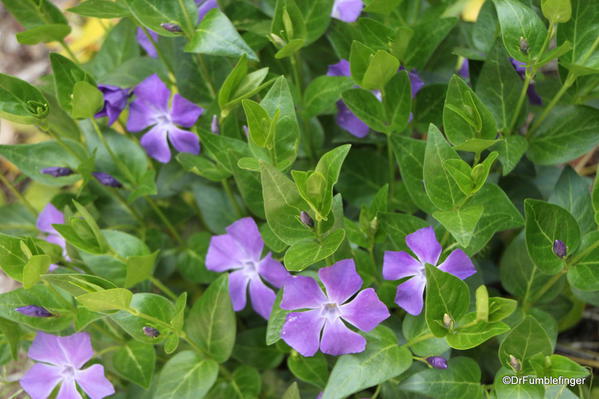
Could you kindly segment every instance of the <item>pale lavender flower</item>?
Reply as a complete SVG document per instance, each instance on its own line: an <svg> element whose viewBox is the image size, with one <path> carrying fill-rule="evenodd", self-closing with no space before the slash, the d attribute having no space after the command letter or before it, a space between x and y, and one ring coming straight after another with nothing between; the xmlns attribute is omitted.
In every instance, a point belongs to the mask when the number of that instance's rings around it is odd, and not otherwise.
<svg viewBox="0 0 599 399"><path fill-rule="evenodd" d="M26 316L33 317L37 317L44 318L53 316L53 314L43 307L35 305L26 305L28 306L19 307L14 309L15 311L20 313Z"/></svg>
<svg viewBox="0 0 599 399"><path fill-rule="evenodd" d="M196 134L178 127L182 126L186 128L192 127L204 110L178 94L174 95L171 106L169 108L170 91L157 75L152 75L135 87L134 92L136 98L130 106L130 112L127 127L129 131L138 132L150 127L149 131L142 136L140 143L151 157L162 163L169 163L171 156L168 140L177 151L195 154L200 152L199 138Z"/></svg>
<svg viewBox="0 0 599 399"><path fill-rule="evenodd" d="M263 282L266 281L275 287L280 288L290 275L280 262L272 258L271 252L262 257L264 243L255 221L250 216L238 220L226 228L226 234L213 236L211 240L206 257L206 268L216 272L233 271L229 275L229 291L234 311L241 311L246 305L248 284L253 309L264 318L268 320L275 298L275 292Z"/></svg>
<svg viewBox="0 0 599 399"><path fill-rule="evenodd" d="M364 6L363 0L335 0L332 10L331 16L336 19L346 22L350 23L356 21L360 15Z"/></svg>
<svg viewBox="0 0 599 399"><path fill-rule="evenodd" d="M103 185L110 187L117 188L122 188L123 186L122 185L116 178L109 174L104 172L93 172L92 174L96 179L99 182Z"/></svg>
<svg viewBox="0 0 599 399"><path fill-rule="evenodd" d="M49 167L41 170L41 173L49 175L55 177L59 177L68 176L74 173L75 172L71 169L67 167Z"/></svg>
<svg viewBox="0 0 599 399"><path fill-rule="evenodd" d="M40 213L37 218L36 225L37 229L44 233L44 240L53 244L57 245L62 248L62 255L65 260L70 261L66 248L66 241L53 226L55 224L64 224L65 222L64 214L55 207L52 203L48 203ZM51 264L49 268L50 272L54 270L58 267L56 264Z"/></svg>
<svg viewBox="0 0 599 399"><path fill-rule="evenodd" d="M533 82L528 85L527 92L528 99L530 104L535 105L542 105L542 100L540 96L536 90L534 82ZM525 78L526 68L526 63L517 60L513 58L510 58L512 65L516 71L520 76L523 80Z"/></svg>
<svg viewBox="0 0 599 399"><path fill-rule="evenodd" d="M419 315L423 307L423 295L427 280L426 279L425 264L437 266L442 250L441 246L435 237L435 233L432 227L426 227L407 235L405 240L407 245L418 259L413 257L405 251L385 251L383 263L383 277L387 280L397 280L412 276L411 278L399 285L396 292L395 303L412 315ZM476 273L476 269L468 256L459 248L450 253L444 261L437 267L442 271L450 273L461 279L464 279Z"/></svg>
<svg viewBox="0 0 599 399"><path fill-rule="evenodd" d="M379 299L374 289L368 288L358 292L362 286L363 281L356 271L353 259L345 259L318 271L319 277L326 289L325 295L314 278L303 276L293 276L285 283L281 305L282 309L291 310L310 309L306 311L288 313L281 332L282 339L303 356L312 356L320 349L325 354L338 355L362 352L367 345L364 337L348 328L345 323L349 323L361 331L370 331L390 316L388 309Z"/></svg>
<svg viewBox="0 0 599 399"><path fill-rule="evenodd" d="M151 40L149 39L144 31L141 27L137 27L136 38L138 43L143 49L147 55L153 58L157 58L158 55L155 47ZM150 29L147 30L152 39L156 43L158 40L158 34Z"/></svg>
<svg viewBox="0 0 599 399"><path fill-rule="evenodd" d="M82 367L93 357L94 353L88 333L79 333L62 337L38 332L28 352L30 358L39 362L33 365L26 373L20 381L22 387L32 399L45 399L49 397L56 386L60 384L56 399L82 399L77 387L81 388L91 399L102 399L115 393L114 387L104 375L104 367L98 363L84 369Z"/></svg>
<svg viewBox="0 0 599 399"><path fill-rule="evenodd" d="M446 359L440 356L432 356L426 358L427 363L431 365L433 368L440 369L446 369L448 368L448 364Z"/></svg>
<svg viewBox="0 0 599 399"><path fill-rule="evenodd" d="M95 116L95 118L108 117L108 125L112 125L118 118L122 112L126 107L130 92L130 90L110 85L105 85L99 84L98 89L103 93L104 99L104 107Z"/></svg>

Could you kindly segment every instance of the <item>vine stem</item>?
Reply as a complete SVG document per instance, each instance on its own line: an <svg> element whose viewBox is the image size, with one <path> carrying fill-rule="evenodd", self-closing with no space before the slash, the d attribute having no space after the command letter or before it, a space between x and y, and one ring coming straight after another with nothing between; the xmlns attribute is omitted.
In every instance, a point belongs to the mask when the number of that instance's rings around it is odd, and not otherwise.
<svg viewBox="0 0 599 399"><path fill-rule="evenodd" d="M64 40L60 40L59 43L61 46L67 53L74 63L75 62L76 64L80 64L80 63L77 57L68 45Z"/></svg>
<svg viewBox="0 0 599 399"><path fill-rule="evenodd" d="M140 26L145 35L156 50L156 52L158 56L162 62L167 68L170 73L170 74L174 75L174 69L172 65L168 59L163 53L161 49L159 47L157 43L146 28L140 24ZM171 83L173 82L168 82Z"/></svg>
<svg viewBox="0 0 599 399"><path fill-rule="evenodd" d="M422 334L410 340L406 343L406 346L412 346L418 343L426 340L435 338L435 336L431 333L425 333L427 334Z"/></svg>
<svg viewBox="0 0 599 399"><path fill-rule="evenodd" d="M554 286L567 271L567 269L563 269L561 272L555 275L543 285L534 298L527 304L525 304L525 309L526 309L531 305L538 301L550 288Z"/></svg>
<svg viewBox="0 0 599 399"><path fill-rule="evenodd" d="M392 201L394 197L394 192L395 170L395 163L392 144L390 132L387 135L387 154L388 158L389 178L389 204L391 205Z"/></svg>
<svg viewBox="0 0 599 399"><path fill-rule="evenodd" d="M576 80L577 76L571 72L569 72L566 79L564 83L558 92L544 110L540 116L536 119L531 127L527 133L528 137L532 136L533 132L537 129L546 118L555 106L574 82Z"/></svg>
<svg viewBox="0 0 599 399"><path fill-rule="evenodd" d="M0 182L2 182L16 198L24 204L33 215L37 215L37 211L33 206L18 190L4 175L5 174L0 174Z"/></svg>
<svg viewBox="0 0 599 399"><path fill-rule="evenodd" d="M210 93L211 97L216 98L217 94L216 89L215 89L210 76L209 71L201 54L196 54L196 58L200 73Z"/></svg>
<svg viewBox="0 0 599 399"><path fill-rule="evenodd" d="M169 288L165 285L158 279L154 276L150 276L149 279L153 285L154 285L158 288L173 300L176 301L178 298L176 294Z"/></svg>
<svg viewBox="0 0 599 399"><path fill-rule="evenodd" d="M525 99L527 94L528 88L532 79L532 75L529 72L527 67L524 81L515 109L509 128L509 132L512 132L514 128L516 123Z"/></svg>
<svg viewBox="0 0 599 399"><path fill-rule="evenodd" d="M227 178L221 181L223 189L224 190L229 201L233 206L238 217L240 218L244 215L233 193Z"/></svg>

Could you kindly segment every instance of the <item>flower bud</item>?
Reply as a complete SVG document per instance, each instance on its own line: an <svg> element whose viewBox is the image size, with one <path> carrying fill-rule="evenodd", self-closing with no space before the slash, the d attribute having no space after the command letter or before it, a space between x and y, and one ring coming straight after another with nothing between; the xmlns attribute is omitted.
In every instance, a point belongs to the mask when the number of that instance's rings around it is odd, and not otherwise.
<svg viewBox="0 0 599 399"><path fill-rule="evenodd" d="M91 174L102 184L106 186L117 188L119 188L123 187L121 183L115 178L109 174L102 172L95 172Z"/></svg>
<svg viewBox="0 0 599 399"><path fill-rule="evenodd" d="M512 369L516 372L518 372L522 370L522 365L520 361L512 355L509 355L509 364Z"/></svg>
<svg viewBox="0 0 599 399"><path fill-rule="evenodd" d="M427 357L426 360L433 368L440 369L447 369L448 367L447 360L444 358L440 356L430 356L432 357Z"/></svg>
<svg viewBox="0 0 599 399"><path fill-rule="evenodd" d="M452 328L453 330L454 322L454 321L449 314L445 313L443 317L443 323L446 328L451 330Z"/></svg>
<svg viewBox="0 0 599 399"><path fill-rule="evenodd" d="M301 211L300 215L300 219L302 223L311 228L314 227L314 221L308 213L304 211Z"/></svg>
<svg viewBox="0 0 599 399"><path fill-rule="evenodd" d="M162 23L160 26L166 30L172 33L181 33L182 31L181 27L179 25L172 23Z"/></svg>
<svg viewBox="0 0 599 399"><path fill-rule="evenodd" d="M520 50L523 54L528 54L529 50L529 44L527 39L521 36L519 40Z"/></svg>
<svg viewBox="0 0 599 399"><path fill-rule="evenodd" d="M217 115L213 115L211 122L211 132L214 134L219 134L220 132L219 122L218 117Z"/></svg>
<svg viewBox="0 0 599 399"><path fill-rule="evenodd" d="M15 308L14 310L26 316L42 318L55 316L43 307L34 305L28 305L21 307Z"/></svg>
<svg viewBox="0 0 599 399"><path fill-rule="evenodd" d="M68 176L74 173L73 170L67 167L49 167L41 170L41 173L53 176L54 177L59 177Z"/></svg>
<svg viewBox="0 0 599 399"><path fill-rule="evenodd" d="M155 328L148 326L144 326L143 328L143 332L146 336L154 338L158 337L160 334L159 330L158 330Z"/></svg>
<svg viewBox="0 0 599 399"><path fill-rule="evenodd" d="M567 254L567 247L565 243L563 241L559 240L555 240L553 244L553 250L554 254L560 258L564 258Z"/></svg>

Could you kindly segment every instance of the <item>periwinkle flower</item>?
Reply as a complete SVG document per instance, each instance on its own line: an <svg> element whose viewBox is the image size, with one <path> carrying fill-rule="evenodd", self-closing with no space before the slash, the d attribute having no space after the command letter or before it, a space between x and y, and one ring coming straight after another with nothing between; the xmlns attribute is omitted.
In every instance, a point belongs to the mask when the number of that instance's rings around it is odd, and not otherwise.
<svg viewBox="0 0 599 399"><path fill-rule="evenodd" d="M110 187L117 188L122 188L123 186L122 185L116 178L109 174L104 172L93 172L92 174L96 179L99 182L103 185Z"/></svg>
<svg viewBox="0 0 599 399"><path fill-rule="evenodd" d="M57 245L62 248L62 255L68 262L70 259L67 254L66 241L53 226L55 224L64 224L65 222L64 214L51 203L48 203L40 213L37 218L36 225L37 229L44 233L44 240L53 244ZM54 270L58 267L55 263L49 266L50 271Z"/></svg>
<svg viewBox="0 0 599 399"><path fill-rule="evenodd" d="M14 309L15 311L20 313L26 316L33 317L44 318L53 316L53 314L43 307L35 305L28 305L20 307Z"/></svg>
<svg viewBox="0 0 599 399"><path fill-rule="evenodd" d="M528 99L530 104L537 105L542 105L542 100L539 94L537 93L534 82L531 82L527 89L527 93ZM526 63L517 60L513 58L510 58L512 65L516 71L520 76L523 80L525 78L526 68Z"/></svg>
<svg viewBox="0 0 599 399"><path fill-rule="evenodd" d="M74 173L75 172L71 169L67 167L49 167L41 170L40 172L54 177L61 177L68 176Z"/></svg>
<svg viewBox="0 0 599 399"><path fill-rule="evenodd" d="M290 275L280 262L272 258L271 252L262 257L264 242L254 220L250 216L238 220L226 228L226 234L213 236L210 243L206 257L206 269L218 272L233 270L229 275L229 291L234 310L239 311L245 308L248 286L253 309L264 318L268 320L275 298L275 293L271 288L264 284L264 280L279 289Z"/></svg>
<svg viewBox="0 0 599 399"><path fill-rule="evenodd" d="M552 248L555 255L561 258L564 258L567 254L567 247L565 243L563 241L559 240L555 240Z"/></svg>
<svg viewBox="0 0 599 399"><path fill-rule="evenodd" d="M150 40L142 28L138 26L136 34L136 38L138 43L143 49L149 57L156 58L158 57L157 51L152 41L153 40L155 44L158 40L158 34L151 30L147 29L149 36L151 36L152 40Z"/></svg>
<svg viewBox="0 0 599 399"><path fill-rule="evenodd" d="M103 93L104 99L104 107L95 116L95 118L108 117L108 125L112 125L118 118L127 105L128 99L130 94L130 90L110 85L105 85L99 84L98 89Z"/></svg>
<svg viewBox="0 0 599 399"><path fill-rule="evenodd" d="M469 59L463 59L461 64L458 70L458 75L467 81L470 77Z"/></svg>
<svg viewBox="0 0 599 399"><path fill-rule="evenodd" d="M179 126L189 128L193 126L204 110L178 94L174 95L171 106L169 108L170 91L157 75L152 75L135 87L134 92L136 97L130 106L130 112L127 127L128 131L139 132L149 127L149 131L143 135L140 141L141 145L151 157L162 163L169 163L171 156L168 140L177 151L195 154L200 152L199 139L197 135L189 131L179 128Z"/></svg>
<svg viewBox="0 0 599 399"><path fill-rule="evenodd" d="M437 240L433 228L429 226L418 230L406 236L405 241L410 250L416 255L417 260L405 251L385 251L383 263L383 278L387 280L398 280L408 277L412 277L399 285L396 292L395 303L408 313L414 315L419 315L423 307L423 293L427 282L425 268L426 263L436 267L443 249ZM476 273L476 269L468 256L459 248L450 253L447 257L438 267L442 271L450 273L459 278L464 279Z"/></svg>
<svg viewBox="0 0 599 399"><path fill-rule="evenodd" d="M318 271L319 277L326 289L325 295L314 278L303 276L293 276L285 283L281 308L288 310L310 309L306 311L288 313L281 332L282 339L303 356L312 356L320 349L324 354L337 355L362 352L365 348L366 342L364 337L348 328L345 323L349 323L361 331L370 331L390 316L388 309L379 299L374 289L368 288L360 291L363 281L356 271L353 259L345 259Z"/></svg>
<svg viewBox="0 0 599 399"><path fill-rule="evenodd" d="M38 332L29 350L28 355L31 359L41 362L33 365L26 373L20 381L22 387L32 399L45 399L49 397L56 386L60 384L56 399L82 399L76 387L78 386L92 399L101 399L115 393L114 387L104 375L104 367L99 364L94 364L82 370L83 365L93 357L94 353L88 333L79 333L62 337Z"/></svg>
<svg viewBox="0 0 599 399"><path fill-rule="evenodd" d="M432 356L426 358L427 363L433 367L433 368L440 369L446 369L448 368L448 364L446 359L440 356Z"/></svg>
<svg viewBox="0 0 599 399"><path fill-rule="evenodd" d="M346 22L350 23L356 21L360 15L364 6L363 0L335 0L332 10L331 16L336 19Z"/></svg>

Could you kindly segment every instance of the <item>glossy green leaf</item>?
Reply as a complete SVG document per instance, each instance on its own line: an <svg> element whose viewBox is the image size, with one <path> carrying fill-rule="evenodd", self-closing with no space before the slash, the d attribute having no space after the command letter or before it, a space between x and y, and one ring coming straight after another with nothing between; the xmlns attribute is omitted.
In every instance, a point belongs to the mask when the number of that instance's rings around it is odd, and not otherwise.
<svg viewBox="0 0 599 399"><path fill-rule="evenodd" d="M86 81L79 81L74 84L72 98L72 108L73 106L72 116L77 119L91 118L104 106L104 97L101 91Z"/></svg>
<svg viewBox="0 0 599 399"><path fill-rule="evenodd" d="M68 11L87 17L102 18L109 18L107 19L125 17L130 15L129 9L121 3L108 0L87 0L74 7L69 8Z"/></svg>
<svg viewBox="0 0 599 399"><path fill-rule="evenodd" d="M54 81L56 92L56 96L61 106L69 112L76 111L78 110L72 108L76 105L73 97L76 83L84 81L95 87L96 83L92 76L72 61L67 58L56 53L50 53L50 60L54 77Z"/></svg>
<svg viewBox="0 0 599 399"><path fill-rule="evenodd" d="M567 41L572 42L572 51L566 54L560 58L560 63L577 75L584 75L599 72L599 52L597 38L599 35L599 24L597 24L597 15L599 15L599 5L597 2L581 0L571 0L572 14L572 18L566 23L560 24L558 31L557 40L558 46Z"/></svg>
<svg viewBox="0 0 599 399"><path fill-rule="evenodd" d="M115 288L96 292L90 292L76 297L77 301L82 305L92 311L99 312L114 310L123 310L128 309L132 299L132 292L122 288Z"/></svg>
<svg viewBox="0 0 599 399"><path fill-rule="evenodd" d="M31 28L23 32L17 33L16 37L19 43L27 45L34 45L40 43L46 43L63 40L71 31L70 26L60 23L58 24L49 24Z"/></svg>
<svg viewBox="0 0 599 399"><path fill-rule="evenodd" d="M218 365L214 360L201 358L195 353L191 351L183 351L170 358L163 367L158 379L155 392L153 397L156 399L198 399L203 398L215 382L218 374Z"/></svg>
<svg viewBox="0 0 599 399"><path fill-rule="evenodd" d="M283 288L277 292L277 293L269 319L267 323L266 340L266 345L271 345L275 343L281 339L280 334L281 330L286 319L287 314L291 311L283 310L280 306L283 294Z"/></svg>
<svg viewBox="0 0 599 399"><path fill-rule="evenodd" d="M473 206L466 206L455 210L441 211L437 211L433 213L433 217L439 221L452 235L461 247L468 247L475 233L476 227L484 212L484 207L479 205L475 205Z"/></svg>
<svg viewBox="0 0 599 399"><path fill-rule="evenodd" d="M287 366L294 376L301 380L312 384L320 388L324 388L327 382L329 372L328 371L328 365L326 359L321 353L317 353L315 356L307 357L302 356L295 351L288 357Z"/></svg>
<svg viewBox="0 0 599 399"><path fill-rule="evenodd" d="M595 226L593 219L594 214L592 207L590 191L591 183L591 179L578 175L570 166L566 166L563 170L555 186L554 190L549 198L549 202L556 204L567 210L576 220L581 228L581 232L584 233L594 230Z"/></svg>
<svg viewBox="0 0 599 399"><path fill-rule="evenodd" d="M418 22L413 28L413 32L405 49L398 54L394 51L404 66L408 69L412 69L422 70L425 66L437 48L448 35L457 23L457 18L449 18L441 16L444 6L437 7L432 7Z"/></svg>
<svg viewBox="0 0 599 399"><path fill-rule="evenodd" d="M383 103L389 123L391 131L396 132L401 132L406 128L409 121L412 106L411 85L408 72L404 70L395 75L385 86L385 96L383 99Z"/></svg>
<svg viewBox="0 0 599 399"><path fill-rule="evenodd" d="M128 341L125 345L119 348L114 354L112 360L114 367L118 374L146 389L150 386L154 372L156 360L156 354L153 346L136 341Z"/></svg>
<svg viewBox="0 0 599 399"><path fill-rule="evenodd" d="M23 276L22 281L24 289L28 289L34 286L39 281L42 274L46 273L49 267L51 262L51 258L47 255L32 255L23 266Z"/></svg>
<svg viewBox="0 0 599 399"><path fill-rule="evenodd" d="M198 18L197 6L193 0L169 1L171 0L125 0L132 15L147 28L163 36L176 36L177 34L171 32L162 27L162 23L175 23L190 37L193 33L195 24Z"/></svg>
<svg viewBox="0 0 599 399"><path fill-rule="evenodd" d="M342 97L344 102L347 106L355 115L372 129L381 132L387 132L388 129L385 112L383 105L371 91L358 88L354 88L343 93Z"/></svg>
<svg viewBox="0 0 599 399"><path fill-rule="evenodd" d="M599 265L599 247L595 246L599 239L599 233L595 231L584 236L582 241L581 248L579 252L585 255L576 262L576 264L569 268L567 275L568 280L572 287L584 291L590 291L590 292L599 290L599 268L596 266Z"/></svg>
<svg viewBox="0 0 599 399"><path fill-rule="evenodd" d="M162 342L168 337L169 330L165 328L163 324L169 324L173 318L175 313L175 308L173 304L163 296L149 293L135 293L131 301L130 306L137 311L151 316L162 322L161 324L155 323L123 311L117 312L109 316L113 320L123 329L136 340L145 343L154 344ZM157 337L149 337L144 334L143 328L147 326L157 329L160 335Z"/></svg>
<svg viewBox="0 0 599 399"><path fill-rule="evenodd" d="M26 124L35 124L47 117L49 110L49 105L47 100L38 89L23 80L4 74L0 74L0 116L5 119L19 123Z"/></svg>
<svg viewBox="0 0 599 399"><path fill-rule="evenodd" d="M301 271L309 266L334 254L337 250L345 238L345 230L336 230L319 241L314 239L298 241L289 248L285 254L284 262L287 269L291 271Z"/></svg>
<svg viewBox="0 0 599 399"><path fill-rule="evenodd" d="M553 346L550 339L544 329L535 318L531 316L527 316L524 320L515 327L511 331L502 342L499 349L499 358L504 366L509 367L509 355L513 356L523 364L526 369L528 361L535 355L540 354L547 355L551 354L553 350Z"/></svg>
<svg viewBox="0 0 599 399"><path fill-rule="evenodd" d="M550 21L554 23L562 23L566 22L571 19L572 13L571 4L570 0L541 0L541 8L544 16Z"/></svg>
<svg viewBox="0 0 599 399"><path fill-rule="evenodd" d="M314 78L306 88L304 93L303 110L305 118L310 118L334 109L335 103L340 99L343 92L349 89L354 85L350 78L341 76L329 76L325 75Z"/></svg>

